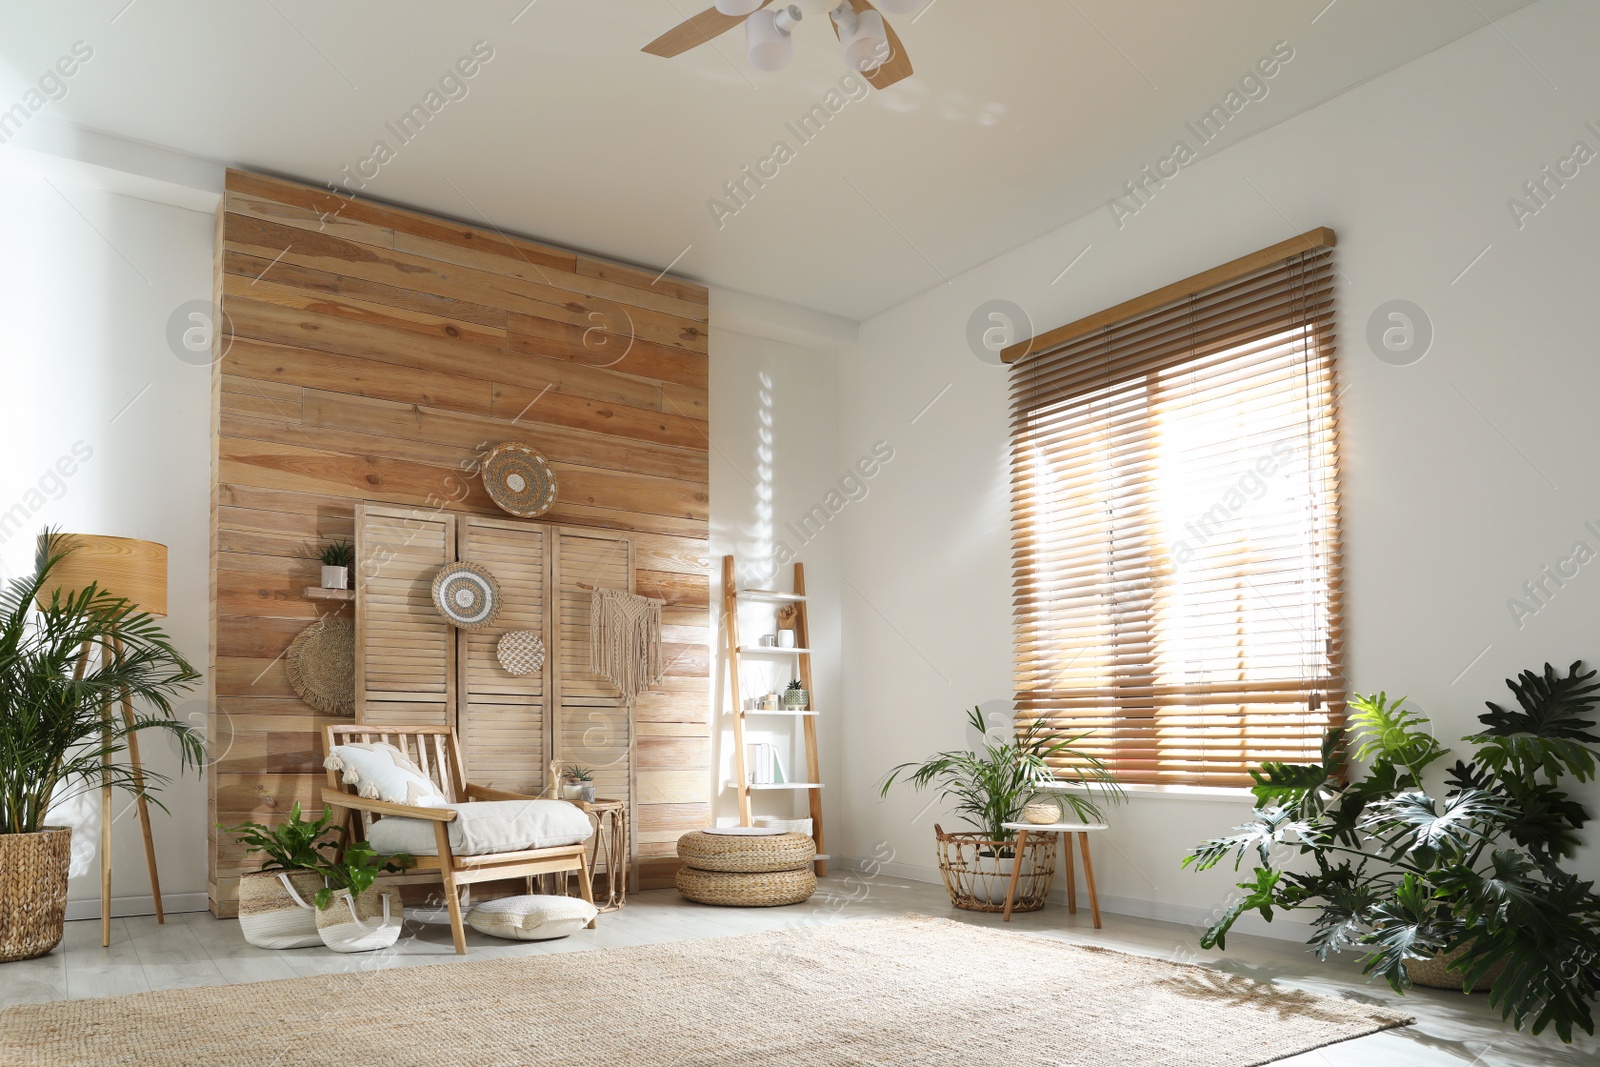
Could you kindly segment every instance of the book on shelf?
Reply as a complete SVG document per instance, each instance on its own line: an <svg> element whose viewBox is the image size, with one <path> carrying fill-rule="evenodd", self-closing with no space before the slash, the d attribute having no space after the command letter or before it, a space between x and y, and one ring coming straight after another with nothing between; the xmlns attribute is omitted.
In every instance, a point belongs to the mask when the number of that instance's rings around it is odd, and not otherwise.
<svg viewBox="0 0 1600 1067"><path fill-rule="evenodd" d="M769 743L760 742L747 744L747 782L751 785L765 785L786 784L789 779L776 745Z"/></svg>

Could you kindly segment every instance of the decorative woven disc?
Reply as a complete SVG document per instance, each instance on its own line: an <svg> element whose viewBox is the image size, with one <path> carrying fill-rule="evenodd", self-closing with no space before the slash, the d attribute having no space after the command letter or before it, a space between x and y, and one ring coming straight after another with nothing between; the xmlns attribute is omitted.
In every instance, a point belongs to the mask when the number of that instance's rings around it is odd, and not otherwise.
<svg viewBox="0 0 1600 1067"><path fill-rule="evenodd" d="M531 631L509 631L501 636L496 645L496 657L503 669L512 676L521 677L539 671L544 664L546 652L542 636Z"/></svg>
<svg viewBox="0 0 1600 1067"><path fill-rule="evenodd" d="M469 562L456 562L444 566L437 573L432 584L432 597L437 610L454 625L465 630L478 630L492 623L501 606L501 591L493 575L483 567Z"/></svg>
<svg viewBox="0 0 1600 1067"><path fill-rule="evenodd" d="M303 701L316 710L330 715L353 716L355 701L355 627L350 619L330 617L310 625L296 636L286 654L287 675L292 688Z"/></svg>
<svg viewBox="0 0 1600 1067"><path fill-rule="evenodd" d="M517 517L532 518L543 514L555 503L557 495L557 481L545 458L529 446L514 442L504 442L491 449L482 465L482 482L494 502L505 511Z"/></svg>

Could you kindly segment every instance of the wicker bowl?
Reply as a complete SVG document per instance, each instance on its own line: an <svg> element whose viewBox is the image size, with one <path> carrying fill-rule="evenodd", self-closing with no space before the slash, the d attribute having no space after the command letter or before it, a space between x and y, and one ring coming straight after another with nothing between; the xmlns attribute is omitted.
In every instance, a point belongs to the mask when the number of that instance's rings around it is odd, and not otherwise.
<svg viewBox="0 0 1600 1067"><path fill-rule="evenodd" d="M959 909L987 912L1003 912L1015 862L1015 841L995 841L978 832L946 833L936 824L940 870L952 902ZM1056 861L1057 834L1041 833L1029 837L1022 854L1013 911L1036 911L1043 907L1052 884Z"/></svg>
<svg viewBox="0 0 1600 1067"><path fill-rule="evenodd" d="M815 843L809 835L796 832L756 836L748 835L724 835L696 831L680 836L677 847L678 856L690 867L702 871L741 873L775 872L808 869L814 860L816 853Z"/></svg>

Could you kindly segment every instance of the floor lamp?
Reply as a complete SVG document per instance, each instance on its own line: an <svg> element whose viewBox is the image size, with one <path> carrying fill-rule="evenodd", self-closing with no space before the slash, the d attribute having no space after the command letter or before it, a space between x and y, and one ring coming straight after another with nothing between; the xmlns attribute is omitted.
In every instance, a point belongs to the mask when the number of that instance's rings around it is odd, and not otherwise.
<svg viewBox="0 0 1600 1067"><path fill-rule="evenodd" d="M101 589L129 601L135 610L163 618L167 613L167 546L137 539L95 535L61 534L57 546L67 553L51 571L49 585L39 592L39 603L47 604L58 589L64 595L97 583ZM129 756L157 921L164 924L164 912L147 801L143 794L144 781L136 731L126 734ZM110 944L111 873L113 805L111 785L105 783L101 791L101 930L103 947ZM121 714L130 728L133 722L132 698L126 689L121 694ZM111 707L102 707L102 716L107 725L105 742L108 749ZM79 675L85 668L91 651L86 645L78 666ZM113 633L111 654L121 656L121 642ZM111 758L109 751L102 758L108 765Z"/></svg>

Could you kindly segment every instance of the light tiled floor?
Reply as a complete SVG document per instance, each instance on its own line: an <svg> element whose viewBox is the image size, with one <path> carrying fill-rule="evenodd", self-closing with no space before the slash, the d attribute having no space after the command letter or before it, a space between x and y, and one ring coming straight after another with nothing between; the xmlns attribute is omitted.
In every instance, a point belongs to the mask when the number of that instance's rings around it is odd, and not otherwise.
<svg viewBox="0 0 1600 1067"><path fill-rule="evenodd" d="M724 936L822 922L841 922L918 912L999 927L1000 916L956 911L940 886L850 875L827 878L808 904L782 909L719 909L688 904L670 890L637 894L623 911L602 916L598 928L555 942L515 943L468 932L470 955L455 956L447 926L410 922L395 953L342 955L318 948L279 952L254 948L243 941L237 924L199 912L170 916L164 926L147 917L114 920L111 947L100 948L98 921L69 922L62 946L44 958L0 965L0 1005L69 998L112 996L165 988L257 981L385 967L449 965L458 961L557 952L576 952L673 940ZM1298 944L1247 935L1232 936L1228 953L1199 953L1195 932L1181 925L1106 914L1102 931L1093 930L1086 910L1074 916L1054 903L1041 912L1013 917L1012 929L1132 952L1206 964L1231 972L1317 992L1395 1006L1419 1017L1417 1025L1344 1043L1279 1062L1288 1067L1591 1067L1600 1062L1600 1042L1583 1036L1569 1048L1550 1035L1535 1039L1506 1030L1483 996L1417 989L1401 1001L1385 986L1367 984L1351 959L1320 964ZM1062 1011L1071 1011L1070 991L1063 991ZM997 1018L1003 1014L1003 993L997 993Z"/></svg>

